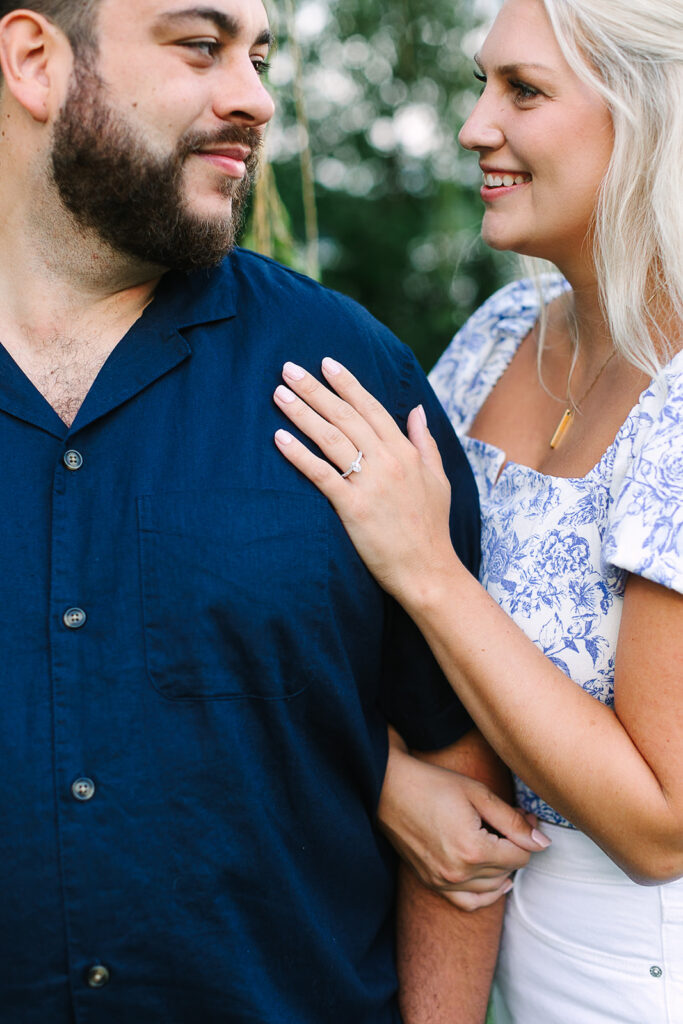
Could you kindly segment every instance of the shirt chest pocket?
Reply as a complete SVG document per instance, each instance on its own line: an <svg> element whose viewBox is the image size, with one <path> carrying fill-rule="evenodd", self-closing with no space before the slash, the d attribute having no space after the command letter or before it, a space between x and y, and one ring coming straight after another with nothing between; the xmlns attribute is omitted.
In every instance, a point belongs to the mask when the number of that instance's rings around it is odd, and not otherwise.
<svg viewBox="0 0 683 1024"><path fill-rule="evenodd" d="M146 665L152 684L164 697L179 700L252 698L274 700L295 696L306 688L316 675L315 646L325 634L329 616L327 593L328 560L327 502L316 495L236 488L225 492L171 493L138 498L138 510L142 597Z"/></svg>

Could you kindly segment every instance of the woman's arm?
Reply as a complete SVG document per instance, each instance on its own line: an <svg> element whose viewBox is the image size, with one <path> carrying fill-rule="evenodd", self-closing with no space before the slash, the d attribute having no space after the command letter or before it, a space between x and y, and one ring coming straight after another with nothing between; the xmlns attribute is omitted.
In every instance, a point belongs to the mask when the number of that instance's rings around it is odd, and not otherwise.
<svg viewBox="0 0 683 1024"><path fill-rule="evenodd" d="M616 661L614 712L593 698L558 670L477 584L454 569L450 580L406 604L470 713L504 761L558 811L591 836L635 881L662 882L683 875L683 596L635 576L627 584Z"/></svg>
<svg viewBox="0 0 683 1024"><path fill-rule="evenodd" d="M358 550L379 582L401 602L421 629L449 679L480 728L502 759L549 803L587 833L636 881L657 882L683 875L683 596L634 576L627 585L617 653L614 712L596 701L549 661L461 565L450 544L448 525L450 492L435 445L418 409L410 414L406 439L388 414L345 369L327 361L323 371L344 402L309 375L285 377L302 399L276 392L276 403L337 467L346 468L360 449L364 454L361 473L348 480L289 435L277 434L278 448L331 500Z"/></svg>

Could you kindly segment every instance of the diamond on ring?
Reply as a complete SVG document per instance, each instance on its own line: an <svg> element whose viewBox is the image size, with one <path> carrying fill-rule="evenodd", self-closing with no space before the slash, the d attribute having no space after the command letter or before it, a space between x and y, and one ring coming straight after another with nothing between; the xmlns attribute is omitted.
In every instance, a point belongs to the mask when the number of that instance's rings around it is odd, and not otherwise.
<svg viewBox="0 0 683 1024"><path fill-rule="evenodd" d="M348 478L353 473L360 473L362 468L361 463L363 456L362 451L358 450L357 456L346 471L341 474L341 478L344 479Z"/></svg>

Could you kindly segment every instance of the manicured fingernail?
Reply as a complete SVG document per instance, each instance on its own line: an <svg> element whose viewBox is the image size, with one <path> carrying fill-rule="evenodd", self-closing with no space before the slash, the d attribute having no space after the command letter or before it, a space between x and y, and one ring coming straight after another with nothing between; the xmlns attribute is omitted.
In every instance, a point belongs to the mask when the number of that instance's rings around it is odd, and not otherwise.
<svg viewBox="0 0 683 1024"><path fill-rule="evenodd" d="M295 401L297 396L284 385L278 385L275 391L275 395L282 401L286 403L290 403Z"/></svg>
<svg viewBox="0 0 683 1024"><path fill-rule="evenodd" d="M334 360L329 357L325 357L322 362L322 368L328 373L332 375L336 375L342 370L342 366Z"/></svg>
<svg viewBox="0 0 683 1024"><path fill-rule="evenodd" d="M510 892L513 888L513 881L509 880L506 884L501 890L502 894L506 894Z"/></svg>
<svg viewBox="0 0 683 1024"><path fill-rule="evenodd" d="M305 374L305 370L296 364L288 361L283 365L283 375L293 380L300 380L304 378Z"/></svg>
<svg viewBox="0 0 683 1024"><path fill-rule="evenodd" d="M543 849L545 849L551 845L552 840L551 840L537 829L533 829L531 835L532 838L537 845Z"/></svg>
<svg viewBox="0 0 683 1024"><path fill-rule="evenodd" d="M420 404L417 408L420 416L424 425L427 426L427 420L425 412L423 406Z"/></svg>
<svg viewBox="0 0 683 1024"><path fill-rule="evenodd" d="M294 439L292 435L287 431L282 429L278 429L275 434L275 438L278 443L285 445L289 445Z"/></svg>

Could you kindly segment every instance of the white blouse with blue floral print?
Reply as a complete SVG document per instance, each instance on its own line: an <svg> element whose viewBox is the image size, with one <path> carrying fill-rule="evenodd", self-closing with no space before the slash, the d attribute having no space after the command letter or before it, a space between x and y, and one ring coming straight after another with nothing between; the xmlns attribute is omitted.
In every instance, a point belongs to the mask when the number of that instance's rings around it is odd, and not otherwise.
<svg viewBox="0 0 683 1024"><path fill-rule="evenodd" d="M552 662L599 701L613 705L614 662L627 572L635 573L683 593L683 351L679 352L646 389L598 464L583 478L558 478L509 461L502 450L467 436L476 415L539 315L538 291L530 280L510 284L492 296L463 326L432 371L431 382L462 441L477 480L482 510L482 584ZM517 778L518 804L543 819L561 825L570 824ZM559 275L543 282L547 302L570 287Z"/></svg>

